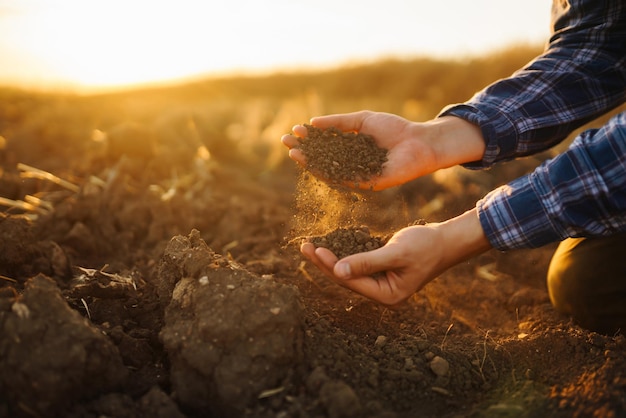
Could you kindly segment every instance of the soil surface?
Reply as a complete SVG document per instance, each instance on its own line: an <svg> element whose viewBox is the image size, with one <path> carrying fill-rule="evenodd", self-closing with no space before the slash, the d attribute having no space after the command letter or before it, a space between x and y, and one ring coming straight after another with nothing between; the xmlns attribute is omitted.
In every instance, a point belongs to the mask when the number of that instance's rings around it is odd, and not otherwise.
<svg viewBox="0 0 626 418"><path fill-rule="evenodd" d="M334 285L304 260L290 240L297 236L320 236L351 225L366 225L374 236L382 236L421 217L432 223L467 209L504 175L497 169L471 177L463 168L381 193L337 191L302 175L289 159L273 165L223 151L200 130L191 136L187 122L161 125L159 129L133 124L91 134L74 130L84 120L70 112L43 117L39 129L26 129L27 113L2 125L0 196L14 201L0 217L0 417L386 417L617 417L626 415L626 339L620 334L607 336L584 330L552 309L545 287L545 272L554 247L508 253L492 251L449 270L399 308L390 310Z"/></svg>

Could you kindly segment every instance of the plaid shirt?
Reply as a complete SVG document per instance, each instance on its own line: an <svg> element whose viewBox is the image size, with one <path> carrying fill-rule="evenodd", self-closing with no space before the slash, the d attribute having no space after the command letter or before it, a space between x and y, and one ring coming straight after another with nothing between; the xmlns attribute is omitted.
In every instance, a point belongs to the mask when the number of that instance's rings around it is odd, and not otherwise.
<svg viewBox="0 0 626 418"><path fill-rule="evenodd" d="M553 6L553 34L545 52L509 78L498 81L477 94L467 102L444 109L441 114L457 116L480 126L486 143L486 150L481 161L465 164L470 168L489 167L495 163L533 154L546 149L561 141L575 129L625 102L626 98L626 2L622 0L571 0L567 2L555 0ZM476 204L483 229L492 245L500 250L536 247L571 237L607 235L626 230L626 112L621 112L600 129L587 131L578 136L566 152L544 163L531 173L491 192Z"/></svg>

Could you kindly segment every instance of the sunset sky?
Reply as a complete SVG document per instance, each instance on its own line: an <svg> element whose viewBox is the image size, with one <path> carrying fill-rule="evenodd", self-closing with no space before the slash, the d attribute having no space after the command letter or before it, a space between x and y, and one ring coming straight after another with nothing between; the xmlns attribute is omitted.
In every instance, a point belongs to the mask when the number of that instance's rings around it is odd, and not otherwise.
<svg viewBox="0 0 626 418"><path fill-rule="evenodd" d="M0 0L0 83L41 88L59 87L90 88L115 87L235 71L248 72L318 68L385 57L404 57L427 56L463 58L517 43L543 44L549 33L550 0L388 0L384 1L294 0L236 0L217 2L198 0L106 0Z"/></svg>

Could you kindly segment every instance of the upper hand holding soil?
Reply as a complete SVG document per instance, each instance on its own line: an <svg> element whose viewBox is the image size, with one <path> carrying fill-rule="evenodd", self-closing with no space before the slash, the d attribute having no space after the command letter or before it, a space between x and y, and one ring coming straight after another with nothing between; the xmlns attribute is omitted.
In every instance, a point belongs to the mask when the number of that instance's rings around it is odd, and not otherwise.
<svg viewBox="0 0 626 418"><path fill-rule="evenodd" d="M430 132L425 125L413 122L392 114L367 111L351 113L316 117L311 120L311 126L298 125L293 128L293 134L283 135L282 141L290 150L288 156L318 176L327 181L341 183L351 187L364 189L381 190L399 185L436 170L435 149L426 133ZM340 176L331 172L325 173L319 169L319 161L335 165L340 172L349 170L354 171L356 179L346 175ZM320 137L332 138L326 146L318 144ZM384 160L380 159L384 150L385 156ZM350 142L356 139L360 140L354 144ZM315 141L309 141L309 137L314 137Z"/></svg>

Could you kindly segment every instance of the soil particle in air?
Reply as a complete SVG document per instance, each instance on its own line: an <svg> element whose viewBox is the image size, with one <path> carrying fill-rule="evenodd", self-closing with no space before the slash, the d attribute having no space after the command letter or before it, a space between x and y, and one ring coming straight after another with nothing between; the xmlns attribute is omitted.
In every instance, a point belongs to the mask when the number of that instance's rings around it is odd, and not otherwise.
<svg viewBox="0 0 626 418"><path fill-rule="evenodd" d="M307 129L307 136L300 139L299 148L306 157L307 169L316 175L332 183L354 182L356 183L370 180L382 174L382 168L387 159L387 150L378 146L371 135L353 132L344 132L334 127L322 129L309 125L304 125Z"/></svg>

